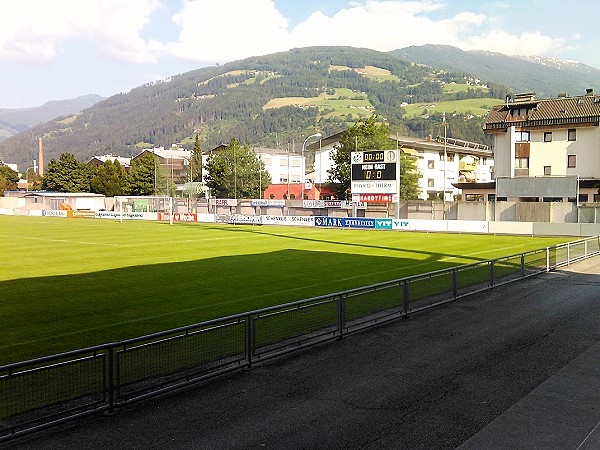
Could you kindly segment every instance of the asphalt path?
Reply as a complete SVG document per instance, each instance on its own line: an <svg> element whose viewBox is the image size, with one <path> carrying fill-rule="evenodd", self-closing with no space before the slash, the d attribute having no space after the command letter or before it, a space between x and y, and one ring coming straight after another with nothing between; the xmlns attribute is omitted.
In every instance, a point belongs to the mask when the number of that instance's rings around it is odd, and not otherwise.
<svg viewBox="0 0 600 450"><path fill-rule="evenodd" d="M123 407L116 414L89 417L4 444L9 449L256 449L439 449L544 448L571 449L600 448L600 395L600 256L564 269L500 287L315 347L182 391Z"/></svg>

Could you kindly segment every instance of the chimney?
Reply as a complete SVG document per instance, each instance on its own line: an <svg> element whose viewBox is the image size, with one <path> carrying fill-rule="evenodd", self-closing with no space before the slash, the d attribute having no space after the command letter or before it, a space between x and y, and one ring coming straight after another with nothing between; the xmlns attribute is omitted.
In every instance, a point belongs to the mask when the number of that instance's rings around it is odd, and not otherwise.
<svg viewBox="0 0 600 450"><path fill-rule="evenodd" d="M44 172L44 168L43 147L43 142L41 137L39 137L38 142L38 152L39 170L38 175L43 176Z"/></svg>

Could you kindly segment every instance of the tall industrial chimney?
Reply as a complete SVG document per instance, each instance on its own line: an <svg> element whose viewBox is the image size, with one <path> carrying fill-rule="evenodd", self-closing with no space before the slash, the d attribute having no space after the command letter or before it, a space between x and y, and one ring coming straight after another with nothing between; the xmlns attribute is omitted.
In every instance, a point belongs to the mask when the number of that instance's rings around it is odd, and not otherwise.
<svg viewBox="0 0 600 450"><path fill-rule="evenodd" d="M41 137L39 137L38 141L38 145L39 149L38 150L38 154L39 170L38 175L43 176L44 172L44 167L43 146L43 142Z"/></svg>

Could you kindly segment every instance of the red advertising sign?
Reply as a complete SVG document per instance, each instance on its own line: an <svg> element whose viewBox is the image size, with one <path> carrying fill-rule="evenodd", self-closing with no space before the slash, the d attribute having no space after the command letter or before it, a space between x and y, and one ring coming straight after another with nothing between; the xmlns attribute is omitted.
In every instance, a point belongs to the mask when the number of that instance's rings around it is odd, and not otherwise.
<svg viewBox="0 0 600 450"><path fill-rule="evenodd" d="M393 202L393 200L394 194L360 194L359 200L360 202L375 203L384 203Z"/></svg>
<svg viewBox="0 0 600 450"><path fill-rule="evenodd" d="M173 213L173 221L178 222L197 222L197 214L193 213ZM158 213L158 219L162 221L170 221L170 213Z"/></svg>

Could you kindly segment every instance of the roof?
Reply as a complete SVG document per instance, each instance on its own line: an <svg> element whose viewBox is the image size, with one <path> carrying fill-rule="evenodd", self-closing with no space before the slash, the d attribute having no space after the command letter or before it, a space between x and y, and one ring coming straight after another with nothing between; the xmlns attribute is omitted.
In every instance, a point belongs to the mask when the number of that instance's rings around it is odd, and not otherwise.
<svg viewBox="0 0 600 450"><path fill-rule="evenodd" d="M505 129L511 126L522 126L520 127L547 125L571 125L587 123L596 123L600 121L600 95L595 95L590 91L587 95L573 97L563 96L553 99L545 99L526 101L515 101L496 106L489 113L484 124L484 131ZM512 116L511 111L517 107L531 107L526 116Z"/></svg>
<svg viewBox="0 0 600 450"><path fill-rule="evenodd" d="M446 138L446 145L444 146L444 138L440 137L424 139L422 138L399 135L391 135L390 139L393 143L390 145L396 146L400 149L413 149L419 151L426 151L426 150L438 152L444 151L444 147L448 151L459 154L468 154L478 156L493 157L493 154L488 145L450 138ZM317 142L305 147L311 151L315 151L319 149L321 144L324 147L339 140L344 132L339 132L322 139L321 143ZM404 153L411 153L409 150Z"/></svg>

